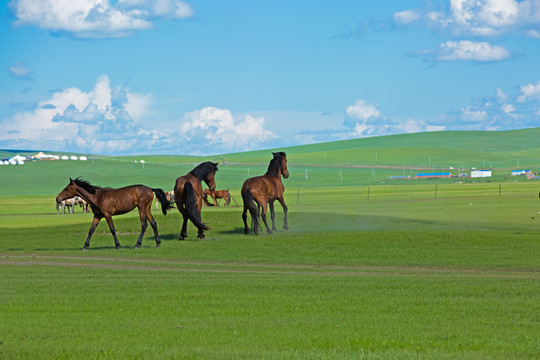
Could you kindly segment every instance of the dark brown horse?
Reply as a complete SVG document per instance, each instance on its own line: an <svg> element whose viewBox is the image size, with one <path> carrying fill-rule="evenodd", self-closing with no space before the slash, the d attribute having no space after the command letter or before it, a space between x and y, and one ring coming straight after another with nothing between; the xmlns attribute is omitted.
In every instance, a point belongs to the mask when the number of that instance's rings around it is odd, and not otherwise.
<svg viewBox="0 0 540 360"><path fill-rule="evenodd" d="M288 229L287 213L288 209L283 198L284 188L281 178L289 178L289 173L287 167L287 158L284 152L273 153L274 157L270 162L267 171L263 176L253 177L246 180L243 185L241 190L244 206L242 217L245 227L245 234L249 234L249 229L247 223L247 212L249 211L251 215L253 224L252 228L254 233L258 235L259 229L259 215L261 216L268 233L272 233L266 221L267 207L267 203L270 209L272 224L272 230L276 230L275 222L274 201L278 200L283 207L284 215L284 229ZM258 206L263 208L261 215Z"/></svg>
<svg viewBox="0 0 540 360"><path fill-rule="evenodd" d="M141 223L141 231L135 246L136 249L141 245L142 239L147 226L148 220L154 231L156 247L159 247L160 241L157 229L157 225L151 213L151 205L154 197L153 192L155 193L162 206L162 211L165 215L168 209L172 208L167 200L164 192L160 189L155 189L142 185L134 185L116 189L93 186L86 181L79 178L72 180L70 177L70 182L60 194L56 198L57 203L63 200L77 196L83 198L90 206L94 215L93 221L87 238L82 250L86 250L89 246L92 234L102 218L106 219L115 242L116 249L120 249L120 244L117 238L112 218L112 216L127 213L138 206Z"/></svg>
<svg viewBox="0 0 540 360"><path fill-rule="evenodd" d="M201 181L205 182L211 190L215 190L216 186L215 181L215 174L218 170L218 163L208 162L203 162L186 175L177 178L174 189L174 196L177 207L183 217L183 222L179 240L184 240L187 236L187 224L188 218L198 229L198 238L205 239L204 230L209 230L208 226L201 221L201 209L203 205L203 199L202 201L203 191Z"/></svg>

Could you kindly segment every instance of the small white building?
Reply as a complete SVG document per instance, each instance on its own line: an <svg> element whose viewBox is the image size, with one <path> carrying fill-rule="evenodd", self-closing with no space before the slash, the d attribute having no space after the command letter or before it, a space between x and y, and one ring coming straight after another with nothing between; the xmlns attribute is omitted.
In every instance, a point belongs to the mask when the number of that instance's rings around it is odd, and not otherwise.
<svg viewBox="0 0 540 360"><path fill-rule="evenodd" d="M473 178L482 178L491 177L492 175L492 174L491 170L472 170L471 173L470 177Z"/></svg>

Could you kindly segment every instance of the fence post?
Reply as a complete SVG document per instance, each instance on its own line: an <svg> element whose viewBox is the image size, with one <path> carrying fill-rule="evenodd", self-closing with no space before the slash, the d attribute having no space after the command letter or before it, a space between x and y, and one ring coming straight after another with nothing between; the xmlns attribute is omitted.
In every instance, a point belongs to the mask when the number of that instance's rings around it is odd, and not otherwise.
<svg viewBox="0 0 540 360"><path fill-rule="evenodd" d="M499 196L501 196L502 191L501 187L502 187L500 183L499 186Z"/></svg>
<svg viewBox="0 0 540 360"><path fill-rule="evenodd" d="M437 198L438 185L436 183L435 192L435 198Z"/></svg>
<svg viewBox="0 0 540 360"><path fill-rule="evenodd" d="M299 203L299 190L298 188L297 195L297 206Z"/></svg>
<svg viewBox="0 0 540 360"><path fill-rule="evenodd" d="M371 199L370 198L370 186L368 186L367 196L367 200Z"/></svg>

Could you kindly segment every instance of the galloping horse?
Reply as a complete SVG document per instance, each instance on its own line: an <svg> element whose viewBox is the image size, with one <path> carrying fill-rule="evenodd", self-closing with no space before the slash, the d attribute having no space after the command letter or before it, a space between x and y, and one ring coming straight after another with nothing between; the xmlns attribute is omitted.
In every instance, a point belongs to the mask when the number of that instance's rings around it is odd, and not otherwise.
<svg viewBox="0 0 540 360"><path fill-rule="evenodd" d="M215 179L215 172L218 171L218 163L204 162L199 165L186 175L177 178L174 189L174 196L177 207L183 217L183 223L180 235L179 240L184 240L187 236L187 224L188 218L198 229L198 236L201 240L205 238L204 231L211 229L201 221L201 210L203 203L202 197L203 193L201 181L205 182L212 191L216 188Z"/></svg>
<svg viewBox="0 0 540 360"><path fill-rule="evenodd" d="M214 206L219 206L217 199L224 199L225 203L226 206L230 205L230 195L228 190L214 190L214 191L207 189L205 189L203 193L203 199L209 207L211 205L208 201L208 195L212 198L214 202Z"/></svg>
<svg viewBox="0 0 540 360"><path fill-rule="evenodd" d="M147 220L149 221L154 231L156 247L159 247L160 241L157 229L157 224L151 213L151 206L153 199L153 191L162 205L162 211L165 216L168 209L172 208L168 202L162 189L155 189L142 185L133 185L117 189L94 186L86 181L79 178L73 180L70 177L70 182L60 194L56 198L57 203L69 198L76 196L83 198L90 206L94 215L93 221L87 238L82 250L86 250L89 246L90 240L95 229L102 218L105 218L115 242L116 249L120 249L120 244L117 238L112 218L112 216L127 213L138 206L141 223L141 231L135 247L138 248L141 244L143 236L147 226Z"/></svg>
<svg viewBox="0 0 540 360"><path fill-rule="evenodd" d="M259 231L259 213L265 225L268 233L272 233L266 221L267 207L267 203L270 209L272 224L272 230L276 230L275 222L274 201L278 200L283 207L284 215L284 224L283 228L287 230L288 226L287 214L288 208L285 203L283 198L284 188L281 178L289 178L289 173L287 167L287 158L284 152L273 153L274 158L270 161L267 172L263 176L253 177L246 180L242 186L241 193L244 204L244 209L242 214L242 218L245 226L244 233L249 235L249 229L247 223L247 211L249 210L253 223L252 230L257 235ZM262 207L262 213L261 215L258 206Z"/></svg>

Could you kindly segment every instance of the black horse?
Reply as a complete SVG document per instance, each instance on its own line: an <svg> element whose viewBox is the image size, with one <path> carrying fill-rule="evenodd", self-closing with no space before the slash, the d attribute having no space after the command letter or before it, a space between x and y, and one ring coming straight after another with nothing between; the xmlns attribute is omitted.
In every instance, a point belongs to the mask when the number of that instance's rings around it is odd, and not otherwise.
<svg viewBox="0 0 540 360"><path fill-rule="evenodd" d="M188 218L198 229L198 236L201 240L205 238L204 231L210 229L206 224L202 223L201 216L201 209L203 205L203 191L201 181L204 181L208 186L210 190L215 190L216 186L215 181L215 174L218 170L218 163L208 162L203 162L186 175L177 178L174 188L175 201L178 209L183 217L183 222L179 240L184 240L187 236L187 224Z"/></svg>

